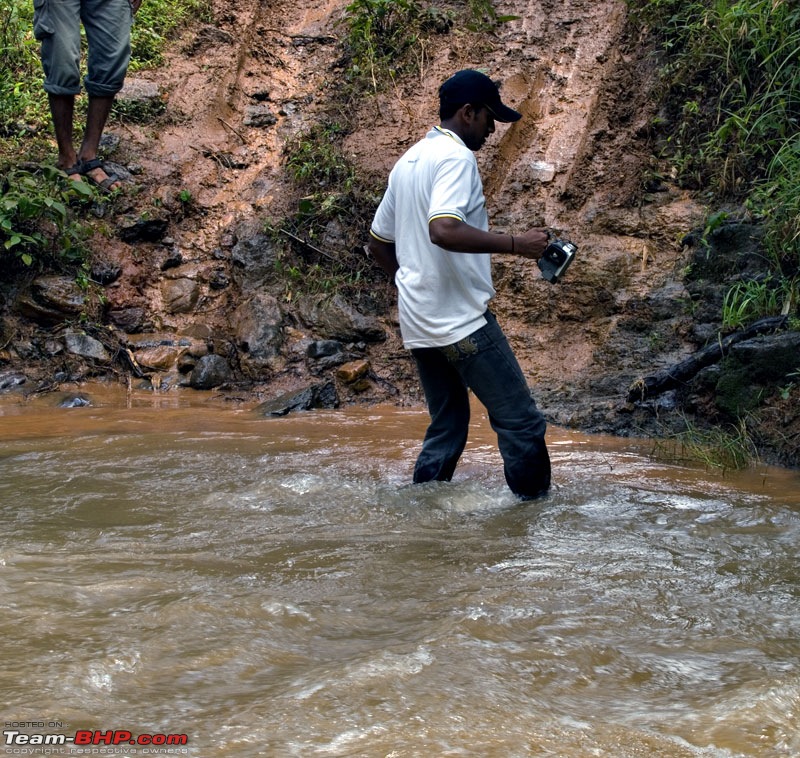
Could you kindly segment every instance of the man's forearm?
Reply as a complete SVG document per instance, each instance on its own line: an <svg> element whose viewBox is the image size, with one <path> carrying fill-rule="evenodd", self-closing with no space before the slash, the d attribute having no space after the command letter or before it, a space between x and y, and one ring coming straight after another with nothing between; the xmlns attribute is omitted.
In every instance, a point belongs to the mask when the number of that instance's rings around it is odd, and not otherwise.
<svg viewBox="0 0 800 758"><path fill-rule="evenodd" d="M370 236L366 249L379 266L383 269L393 282L399 267L397 260L395 245L391 243Z"/></svg>
<svg viewBox="0 0 800 758"><path fill-rule="evenodd" d="M482 230L453 217L442 217L431 220L429 224L429 233L431 242L451 252L466 253L509 253L528 258L539 258L547 243L547 232L542 229L531 229L518 235L496 233Z"/></svg>

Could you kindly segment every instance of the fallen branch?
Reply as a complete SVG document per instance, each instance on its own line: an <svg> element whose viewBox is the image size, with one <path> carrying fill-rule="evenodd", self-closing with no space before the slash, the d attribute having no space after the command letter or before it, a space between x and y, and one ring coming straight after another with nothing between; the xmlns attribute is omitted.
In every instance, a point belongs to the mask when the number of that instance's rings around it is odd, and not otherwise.
<svg viewBox="0 0 800 758"><path fill-rule="evenodd" d="M732 345L778 330L786 326L788 320L788 316L778 316L761 319L744 330L731 334L713 344L701 349L685 360L665 370L636 381L630 388L628 394L628 402L642 400L653 397L688 382L703 369L721 360Z"/></svg>
<svg viewBox="0 0 800 758"><path fill-rule="evenodd" d="M284 229L278 229L277 231L304 246L310 250L319 254L335 262L339 260L333 255L313 245L306 240Z"/></svg>

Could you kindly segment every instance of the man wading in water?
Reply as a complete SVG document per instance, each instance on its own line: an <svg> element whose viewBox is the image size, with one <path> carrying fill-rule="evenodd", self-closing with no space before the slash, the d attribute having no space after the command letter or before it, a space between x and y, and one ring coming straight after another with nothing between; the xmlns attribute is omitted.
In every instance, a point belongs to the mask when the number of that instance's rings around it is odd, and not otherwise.
<svg viewBox="0 0 800 758"><path fill-rule="evenodd" d="M476 70L463 70L446 80L439 89L441 123L402 156L389 175L388 187L372 222L368 251L397 285L401 335L415 359L431 418L414 471L414 482L450 481L467 440L470 411L468 389L472 390L487 409L503 460L506 480L513 493L526 499L545 494L550 486L550 462L545 440L546 424L534 401L518 362L488 305L494 294L490 269L492 253L505 253L537 260L549 242L545 229L532 229L519 235L489 233L482 183L473 151L479 150L495 129L495 121L507 123L519 120L522 114L502 104L497 84Z"/></svg>

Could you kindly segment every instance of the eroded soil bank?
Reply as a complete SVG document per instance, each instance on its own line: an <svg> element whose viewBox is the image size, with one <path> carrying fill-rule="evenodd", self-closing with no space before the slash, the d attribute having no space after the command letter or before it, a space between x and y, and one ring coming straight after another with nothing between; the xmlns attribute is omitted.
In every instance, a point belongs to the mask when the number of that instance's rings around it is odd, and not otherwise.
<svg viewBox="0 0 800 758"><path fill-rule="evenodd" d="M127 178L126 192L104 207L95 234L93 275L102 296L88 296L59 276L4 283L0 384L23 393L69 388L91 379L144 383L158 392L193 392L185 386L212 388L237 400L266 400L311 387L326 388L329 403L422 402L412 365L399 340L391 287L379 277L355 299L335 289L310 288L286 275L294 256L315 255L323 279L326 261L355 260L369 224L330 224L319 238L285 236L266 231L297 211L301 193L286 176L284 144L344 105L338 97L343 75L341 2L270 3L248 0L233 5L215 1L212 23L198 23L175 40L161 69L130 75L130 94L152 87L161 112L143 122L120 116L108 129L106 153ZM362 176L380 188L396 158L435 122L437 85L457 69L477 66L503 82L503 97L525 115L520 123L501 127L479 155L493 227L507 231L545 224L577 243L579 255L564 281L553 287L528 261L499 256L495 260L498 314L548 418L557 425L624 435L670 435L688 424L725 426L746 415L750 435L769 462L799 466L800 422L797 399L798 336L773 323L657 391L636 393L647 378L687 360L699 350L720 342L721 296L735 277L759 275L759 230L732 208L731 220L706 241L700 238L707 211L694 197L670 183L668 171L655 160L650 127L659 107L652 95L656 60L628 21L622 0L497 3L497 13L520 16L483 37L457 28L434 37L420 49L417 73L345 107L351 128L343 150Z"/></svg>

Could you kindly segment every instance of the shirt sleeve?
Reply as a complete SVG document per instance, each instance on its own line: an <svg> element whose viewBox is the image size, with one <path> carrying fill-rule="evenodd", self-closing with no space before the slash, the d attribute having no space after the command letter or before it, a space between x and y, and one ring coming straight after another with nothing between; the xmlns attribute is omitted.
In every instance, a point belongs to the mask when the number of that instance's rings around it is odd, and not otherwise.
<svg viewBox="0 0 800 758"><path fill-rule="evenodd" d="M457 218L462 221L466 221L471 200L471 189L474 179L474 175L477 169L474 160L458 156L447 158L438 164L435 171L428 213L428 222L436 218L447 217Z"/></svg>
<svg viewBox="0 0 800 758"><path fill-rule="evenodd" d="M370 230L370 234L377 239L389 243L394 243L396 239L395 228L395 197L391 182L390 182L375 214Z"/></svg>

